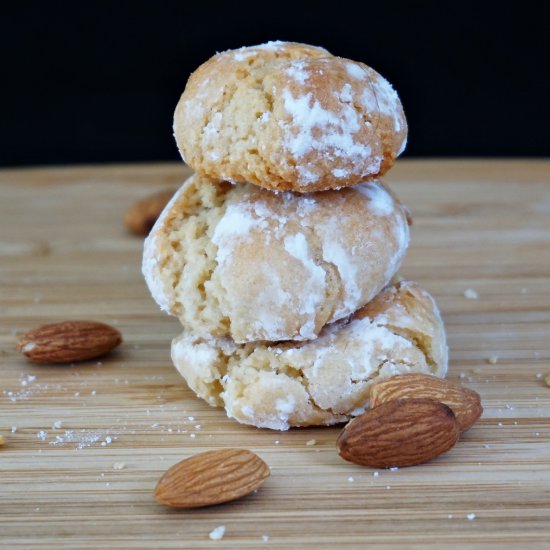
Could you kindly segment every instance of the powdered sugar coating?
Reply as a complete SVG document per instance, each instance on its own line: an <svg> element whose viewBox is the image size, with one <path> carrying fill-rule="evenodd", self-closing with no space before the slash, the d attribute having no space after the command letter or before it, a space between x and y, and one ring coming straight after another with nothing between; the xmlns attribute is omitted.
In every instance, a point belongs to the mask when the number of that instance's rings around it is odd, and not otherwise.
<svg viewBox="0 0 550 550"><path fill-rule="evenodd" d="M180 151L194 169L214 178L240 183L251 183L271 189L305 192L340 188L378 177L388 170L404 147L407 133L406 121L401 104L394 90L377 72L363 64L333 56L323 49L296 43L275 42L217 54L192 75L176 109L174 120L174 131Z"/></svg>
<svg viewBox="0 0 550 550"><path fill-rule="evenodd" d="M203 176L194 175L185 185L157 223L146 243L143 263L145 278L155 299L162 308L178 316L184 327L202 335L229 336L237 342L314 339L326 324L348 316L373 298L389 281L399 267L408 245L408 227L404 210L379 183L372 182L352 188L315 194L273 193L251 185L233 186L214 182Z"/></svg>
<svg viewBox="0 0 550 550"><path fill-rule="evenodd" d="M289 124L281 123L285 137L284 145L294 158L301 159L313 151L321 153L330 151L336 157L352 157L356 159L369 159L372 154L371 147L367 144L354 140L353 135L359 130L361 122L360 117L351 104L343 103L340 111L336 112L323 108L319 101L315 100L311 93L303 96L294 97L289 89L285 89L283 93L284 107L291 118ZM307 186L317 179L315 173L310 169L304 178L304 171L297 171L301 177L297 183ZM382 158L377 157L368 171L361 175L366 176L379 170Z"/></svg>
<svg viewBox="0 0 550 550"><path fill-rule="evenodd" d="M385 290L350 320L327 326L315 341L296 343L261 343L227 346L224 339L205 339L186 332L172 342L172 357L176 367L194 391L211 404L225 407L228 415L243 423L285 431L288 427L342 422L364 411L368 406L370 387L377 379L409 372L422 372L444 377L447 369L447 350L442 322L433 298L415 283L403 282ZM204 345L211 349L212 364L205 366L201 359L205 356Z"/></svg>

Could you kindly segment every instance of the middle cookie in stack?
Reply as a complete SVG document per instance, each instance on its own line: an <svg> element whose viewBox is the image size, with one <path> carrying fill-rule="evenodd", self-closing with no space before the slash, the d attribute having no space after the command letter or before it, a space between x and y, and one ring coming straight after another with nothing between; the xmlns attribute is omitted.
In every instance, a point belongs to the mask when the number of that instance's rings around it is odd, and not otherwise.
<svg viewBox="0 0 550 550"><path fill-rule="evenodd" d="M186 332L173 342L172 355L175 365L196 393L213 405L224 405L229 415L244 423L278 429L343 421L368 407L369 386L379 377L414 371L445 376L447 360L444 330L434 300L414 283L401 283L387 287L403 260L409 241L407 213L393 194L374 177L390 168L406 140L406 123L397 95L380 75L364 65L329 55L325 50L297 44L274 43L217 54L192 76L176 110L175 126L178 145L197 173L184 183L162 214L145 243L143 269L150 290L161 307L178 317ZM270 189L293 189L276 193Z"/></svg>

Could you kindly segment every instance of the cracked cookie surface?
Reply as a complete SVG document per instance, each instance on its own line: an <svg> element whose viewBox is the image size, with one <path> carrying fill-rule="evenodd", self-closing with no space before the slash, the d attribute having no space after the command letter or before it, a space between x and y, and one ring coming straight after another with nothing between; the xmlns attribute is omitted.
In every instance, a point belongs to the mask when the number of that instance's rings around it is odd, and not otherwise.
<svg viewBox="0 0 550 550"><path fill-rule="evenodd" d="M174 114L174 135L183 158L192 168L215 179L243 183L252 183L269 189L307 192L339 188L379 177L389 170L406 145L407 124L400 100L388 81L365 64L334 56L324 49L296 43L272 42L267 44L219 53L198 68L191 76L179 101Z"/></svg>
<svg viewBox="0 0 550 550"><path fill-rule="evenodd" d="M345 421L361 413L368 407L370 388L377 380L399 374L418 372L444 377L447 370L447 348L443 324L432 296L413 281L403 281L385 289L373 300L348 319L327 326L315 341L307 342L267 342L239 345L230 340L205 337L186 332L172 341L172 361L192 390L211 405L225 407L228 415L245 424L281 430L294 426L327 425Z"/></svg>
<svg viewBox="0 0 550 550"><path fill-rule="evenodd" d="M387 285L400 266L409 242L409 234L406 211L381 182L370 182L341 190L306 194L286 192L274 193L250 184L236 186L226 183L218 183L205 176L193 175L178 191L159 218L144 244L143 273L153 296L163 309L177 316L185 329L199 334L230 338L239 343L255 341L304 340L315 339L325 325L348 316L367 303Z"/></svg>

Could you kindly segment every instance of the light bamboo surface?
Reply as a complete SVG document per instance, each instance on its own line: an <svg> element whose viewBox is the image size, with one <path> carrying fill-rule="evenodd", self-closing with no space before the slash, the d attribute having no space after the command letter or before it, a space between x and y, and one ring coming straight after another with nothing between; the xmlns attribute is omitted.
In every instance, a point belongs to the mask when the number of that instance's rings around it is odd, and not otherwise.
<svg viewBox="0 0 550 550"><path fill-rule="evenodd" d="M395 471L375 470L348 464L338 457L334 443L340 428L302 429L281 433L241 426L193 396L170 363L169 346L180 325L160 312L149 295L140 273L141 239L128 234L122 223L123 212L138 198L182 181L187 171L177 164L6 170L0 172L0 431L7 439L0 451L0 547L8 549L299 548L550 548L550 389L543 380L550 371L550 162L541 161L401 161L386 179L413 212L412 244L402 272L434 293L445 319L451 353L450 377L480 392L486 412L451 452L429 464ZM257 493L233 503L195 511L175 511L156 505L152 493L157 480L170 465L197 452L226 447L246 447L258 453L272 468L272 476ZM16 336L43 323L77 318L103 321L118 327L126 340L117 352L97 362L61 367L34 366L15 351ZM222 524L227 528L222 541L209 540L209 531ZM465 298L467 288L477 291L478 299Z"/></svg>

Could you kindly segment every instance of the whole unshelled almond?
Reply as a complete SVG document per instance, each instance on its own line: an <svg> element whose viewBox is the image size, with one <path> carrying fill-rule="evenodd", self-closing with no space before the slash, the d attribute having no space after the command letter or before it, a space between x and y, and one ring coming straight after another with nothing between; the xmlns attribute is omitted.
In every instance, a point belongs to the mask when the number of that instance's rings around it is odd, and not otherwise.
<svg viewBox="0 0 550 550"><path fill-rule="evenodd" d="M167 189L146 197L133 204L126 212L124 217L124 221L129 230L138 235L147 236L163 209L175 193L175 189Z"/></svg>
<svg viewBox="0 0 550 550"><path fill-rule="evenodd" d="M184 460L169 468L159 480L155 490L155 498L160 504L183 508L193 508L213 505L234 500L246 495L259 487L270 476L270 470L266 463L251 451L243 449L225 449L201 453Z"/></svg>
<svg viewBox="0 0 550 550"><path fill-rule="evenodd" d="M452 409L456 417L461 432L468 430L480 417L483 411L479 394L472 390L433 376L415 373L394 376L380 381L371 387L370 406L374 408L389 401L402 398L427 398L444 403Z"/></svg>
<svg viewBox="0 0 550 550"><path fill-rule="evenodd" d="M119 331L103 323L87 321L76 320L44 325L27 333L19 340L18 349L28 358L33 361L47 363L68 363L86 360L102 356L117 346L123 341Z"/></svg>
<svg viewBox="0 0 550 550"><path fill-rule="evenodd" d="M380 468L410 466L427 462L447 451L457 442L459 435L459 427L454 414L448 406L430 399L399 399L385 403L367 411L347 424L337 439L338 452L344 459L357 464Z"/></svg>

